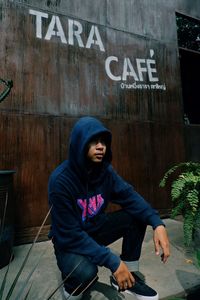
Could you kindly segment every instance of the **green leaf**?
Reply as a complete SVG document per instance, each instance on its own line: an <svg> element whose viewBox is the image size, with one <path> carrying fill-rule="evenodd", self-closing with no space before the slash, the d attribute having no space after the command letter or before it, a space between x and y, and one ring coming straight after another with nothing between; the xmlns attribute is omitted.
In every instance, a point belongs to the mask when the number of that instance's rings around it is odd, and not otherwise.
<svg viewBox="0 0 200 300"><path fill-rule="evenodd" d="M186 178L180 177L172 183L171 194L172 200L178 199L181 195L181 194L183 191L185 187L186 182L185 179Z"/></svg>
<svg viewBox="0 0 200 300"><path fill-rule="evenodd" d="M186 245L186 246L190 246L192 241L193 231L195 225L194 218L195 220L194 216L191 211L188 211L185 215L183 223L184 240L184 241Z"/></svg>
<svg viewBox="0 0 200 300"><path fill-rule="evenodd" d="M200 268L200 250L197 250L196 253L197 263Z"/></svg>

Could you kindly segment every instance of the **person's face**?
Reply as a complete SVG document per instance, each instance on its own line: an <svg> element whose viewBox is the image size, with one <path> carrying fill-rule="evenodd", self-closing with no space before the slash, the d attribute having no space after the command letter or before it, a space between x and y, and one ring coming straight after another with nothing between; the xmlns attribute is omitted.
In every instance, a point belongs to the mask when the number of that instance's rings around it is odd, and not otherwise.
<svg viewBox="0 0 200 300"><path fill-rule="evenodd" d="M102 162L103 159L105 155L106 151L106 145L104 140L100 137L98 137L90 142L88 146L88 151L87 156L89 160L93 162L98 163Z"/></svg>

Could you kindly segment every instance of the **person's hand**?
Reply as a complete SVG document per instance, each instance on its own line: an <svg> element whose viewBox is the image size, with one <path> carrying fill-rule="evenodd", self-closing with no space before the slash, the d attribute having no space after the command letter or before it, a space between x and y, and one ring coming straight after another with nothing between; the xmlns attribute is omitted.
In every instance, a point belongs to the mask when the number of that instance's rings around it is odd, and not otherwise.
<svg viewBox="0 0 200 300"><path fill-rule="evenodd" d="M155 251L156 255L159 255L160 253L160 248L162 252L161 257L162 261L165 263L170 255L170 249L168 237L167 232L164 226L163 225L159 225L154 229L154 233L153 240L154 238Z"/></svg>
<svg viewBox="0 0 200 300"><path fill-rule="evenodd" d="M134 277L132 275L128 269L126 265L122 260L118 268L113 274L119 286L120 290L124 290L128 288L130 288L134 285L135 281Z"/></svg>

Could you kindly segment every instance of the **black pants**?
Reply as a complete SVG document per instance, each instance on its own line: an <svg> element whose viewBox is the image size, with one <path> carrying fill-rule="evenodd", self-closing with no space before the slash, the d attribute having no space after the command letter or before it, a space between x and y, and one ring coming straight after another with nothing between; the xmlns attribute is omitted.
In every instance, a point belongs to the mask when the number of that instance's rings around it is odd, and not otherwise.
<svg viewBox="0 0 200 300"><path fill-rule="evenodd" d="M146 224L140 222L134 219L131 215L122 210L110 213L107 214L107 220L101 228L90 236L98 243L106 246L112 243L120 238L123 238L122 244L121 259L125 261L136 261L140 259L142 245L146 229ZM87 257L79 255L72 253L61 251L54 245L57 262L59 268L62 274L62 278L64 279L70 274L64 285L68 293L71 293L82 283L81 287L78 289L76 294L78 294L96 277L98 270L97 266L92 263Z"/></svg>

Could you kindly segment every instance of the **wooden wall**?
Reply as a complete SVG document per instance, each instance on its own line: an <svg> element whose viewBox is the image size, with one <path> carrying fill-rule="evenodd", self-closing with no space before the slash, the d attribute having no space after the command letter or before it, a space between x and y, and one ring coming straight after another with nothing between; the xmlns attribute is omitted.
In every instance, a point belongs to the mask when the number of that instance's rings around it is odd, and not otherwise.
<svg viewBox="0 0 200 300"><path fill-rule="evenodd" d="M13 80L14 86L10 95L0 105L0 169L15 169L15 194L16 236L17 243L29 242L48 211L47 192L48 176L59 162L67 158L69 133L74 123L80 116L91 115L99 118L113 131L113 164L119 172L123 176L156 208L163 214L167 214L172 206L167 191L158 189L159 182L165 170L173 164L184 160L185 154L183 129L181 88L178 53L176 41L175 9L180 7L171 6L163 1L152 1L150 6L146 7L146 1L103 1L99 2L85 1L84 7L81 1L0 1L0 77ZM118 57L118 62L112 62L111 72L117 76L123 76L124 58L129 58L136 71L136 58L144 59L143 66L148 58L156 61L156 71L153 75L158 77L161 88L151 88L147 72L143 72L142 88L133 89L133 77L127 77L127 88L122 88L123 81L114 81L106 74L105 61L110 56ZM53 16L58 17L68 43L63 43L60 36L52 36L50 40L45 39ZM82 48L74 38L74 45L70 45L68 36L69 20L76 21L82 26ZM89 49L86 46L92 26L97 26L105 51L101 50L99 45L91 44ZM42 20L40 39L36 35L36 16L30 13L30 9L47 15ZM189 6L181 8L189 10ZM181 3L186 1L176 1Z"/></svg>

